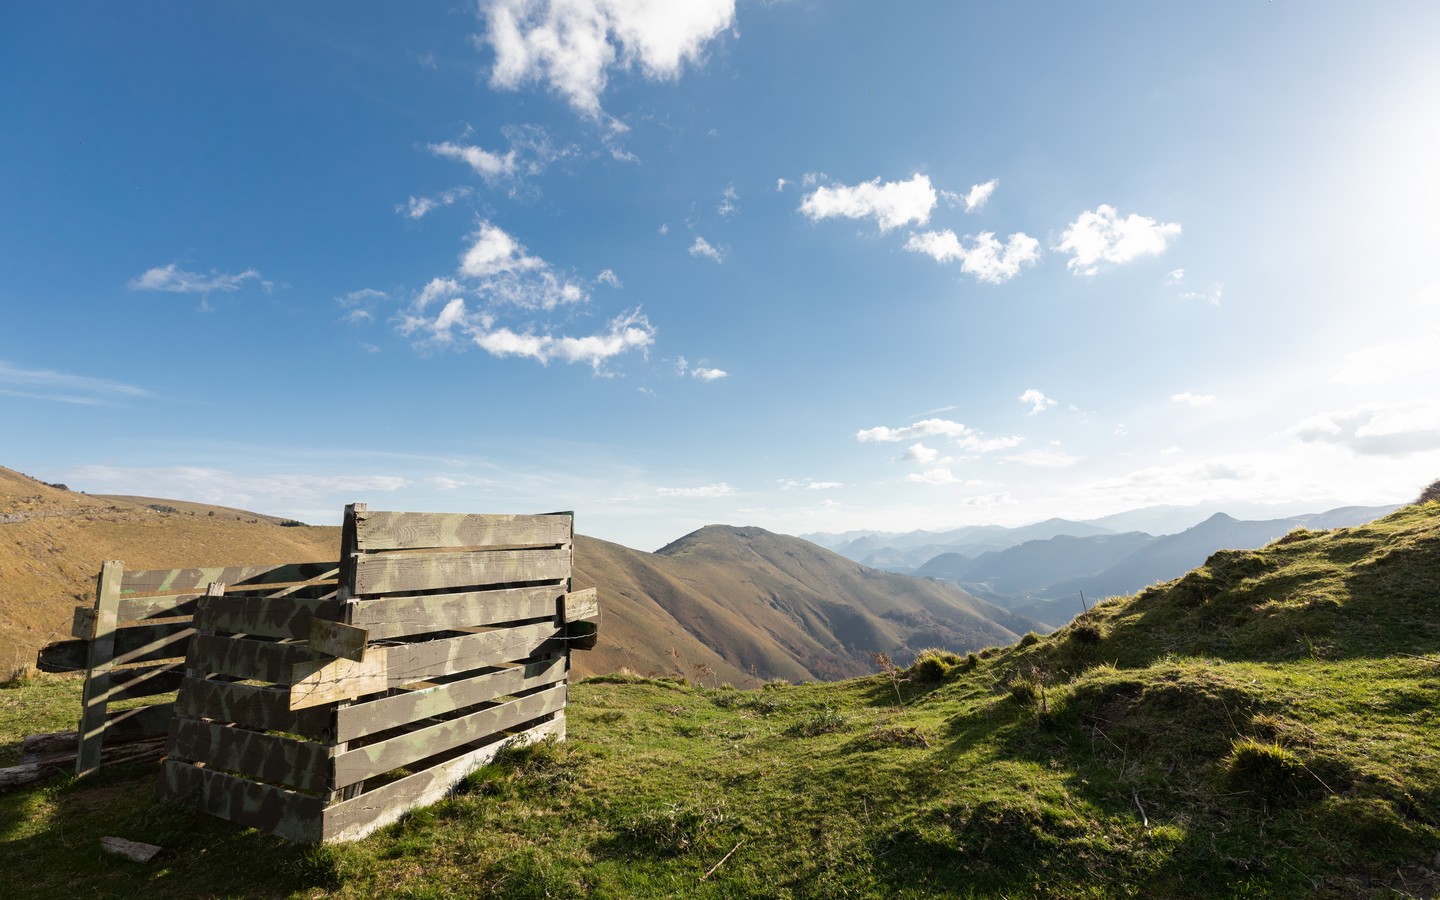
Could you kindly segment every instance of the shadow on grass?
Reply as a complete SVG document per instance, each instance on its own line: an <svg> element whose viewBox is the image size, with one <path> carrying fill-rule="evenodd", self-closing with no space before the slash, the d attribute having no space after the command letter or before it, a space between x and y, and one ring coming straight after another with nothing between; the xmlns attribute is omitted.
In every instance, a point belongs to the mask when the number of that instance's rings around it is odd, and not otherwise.
<svg viewBox="0 0 1440 900"><path fill-rule="evenodd" d="M117 766L83 779L59 778L0 796L0 821L7 837L0 845L0 867L12 892L22 896L119 896L176 897L211 896L280 896L315 888L334 888L346 875L344 850L299 845L210 816L182 803L159 803L154 798L156 766L152 763ZM159 846L164 850L151 863L141 864L101 851L100 840L107 835Z"/></svg>

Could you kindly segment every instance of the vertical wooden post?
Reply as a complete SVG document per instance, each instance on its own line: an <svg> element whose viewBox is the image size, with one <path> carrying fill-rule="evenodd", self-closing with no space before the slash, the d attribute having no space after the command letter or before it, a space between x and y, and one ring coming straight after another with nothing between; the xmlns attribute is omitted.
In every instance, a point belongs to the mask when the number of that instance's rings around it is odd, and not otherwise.
<svg viewBox="0 0 1440 900"><path fill-rule="evenodd" d="M353 503L346 506L342 525L341 552L337 598L341 606L341 623L352 624L354 604L353 598L356 581L356 567L359 554L356 515L368 512L368 506L364 503ZM363 793L363 781L331 792L329 798L330 803L352 799ZM331 772L335 772L333 759L348 749L348 742L336 741L329 748ZM351 704L347 699L336 704L332 710L332 734L338 729L338 710Z"/></svg>
<svg viewBox="0 0 1440 900"><path fill-rule="evenodd" d="M112 560L104 563L97 579L94 631L87 650L86 678L83 691L82 713L78 726L76 776L83 776L99 769L105 727L119 602L124 568L122 561Z"/></svg>

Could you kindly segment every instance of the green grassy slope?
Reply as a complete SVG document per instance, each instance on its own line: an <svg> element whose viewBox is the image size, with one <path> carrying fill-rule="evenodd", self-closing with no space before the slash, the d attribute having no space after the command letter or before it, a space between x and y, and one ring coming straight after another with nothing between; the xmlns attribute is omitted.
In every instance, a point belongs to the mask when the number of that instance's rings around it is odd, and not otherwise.
<svg viewBox="0 0 1440 900"><path fill-rule="evenodd" d="M1181 580L1103 605L1054 635L962 658L922 660L912 671L837 682L734 691L632 677L595 679L572 688L569 743L522 751L474 775L458 795L355 845L304 849L151 799L152 767L121 768L82 783L60 778L38 789L0 796L0 868L17 896L199 895L601 897L1022 897L1435 896L1440 884L1440 588L1440 502L1403 509L1368 526L1290 537L1263 550L1221 553ZM0 751L12 755L23 732L52 728L74 715L78 693L74 679L45 676L0 688ZM107 834L160 844L167 854L144 867L101 854L97 841Z"/></svg>

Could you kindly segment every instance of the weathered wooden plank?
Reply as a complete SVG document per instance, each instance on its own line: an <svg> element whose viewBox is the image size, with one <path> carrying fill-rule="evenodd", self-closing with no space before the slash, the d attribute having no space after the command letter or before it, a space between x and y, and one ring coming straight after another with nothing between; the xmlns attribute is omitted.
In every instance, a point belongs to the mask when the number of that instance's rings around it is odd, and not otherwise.
<svg viewBox="0 0 1440 900"><path fill-rule="evenodd" d="M37 654L36 665L40 671L56 673L71 672L84 669L88 656L89 641L68 640L52 642L41 647Z"/></svg>
<svg viewBox="0 0 1440 900"><path fill-rule="evenodd" d="M134 862L148 863L163 850L160 846L129 840L114 836L101 837L101 847L104 851L121 856Z"/></svg>
<svg viewBox="0 0 1440 900"><path fill-rule="evenodd" d="M372 641L459 628L484 626L544 617L553 617L564 590L559 584L541 586L418 596L399 596L357 601L353 606L352 624L368 629Z"/></svg>
<svg viewBox="0 0 1440 900"><path fill-rule="evenodd" d="M184 657L193 631L188 621L130 627L119 627L110 632L108 660L110 665L150 662ZM37 667L47 672L66 672L87 668L91 657L94 641L67 640L50 643L41 648L37 657Z"/></svg>
<svg viewBox="0 0 1440 900"><path fill-rule="evenodd" d="M161 736L166 735L173 712L173 701L124 710L107 712L104 727L105 741L118 740L127 740Z"/></svg>
<svg viewBox="0 0 1440 900"><path fill-rule="evenodd" d="M556 713L552 719L517 734L498 738L489 744L326 809L323 814L323 839L328 842L357 840L400 819L407 811L442 800L466 775L487 764L506 746L529 744L550 737L563 740L565 735L564 713Z"/></svg>
<svg viewBox="0 0 1440 900"><path fill-rule="evenodd" d="M173 759L203 763L206 767L235 771L255 780L279 784L298 789L317 792L329 790L330 780L328 750L324 744L176 716L171 723L168 755Z"/></svg>
<svg viewBox="0 0 1440 900"><path fill-rule="evenodd" d="M210 633L236 633L258 636L306 640L309 636L312 618L336 618L340 611L339 601L332 596L322 598L296 597L235 596L228 584L224 596L207 598L201 603L195 616L195 628Z"/></svg>
<svg viewBox="0 0 1440 900"><path fill-rule="evenodd" d="M192 638L186 662L187 667L211 675L226 675L241 679L287 684L295 665L326 658L312 652L302 643L271 643L248 639L198 634Z"/></svg>
<svg viewBox="0 0 1440 900"><path fill-rule="evenodd" d="M327 656L294 665L288 680L290 684L289 705L292 710L320 706L367 695L386 691L390 683L387 674L387 661L388 647L378 647L370 650L362 661Z"/></svg>
<svg viewBox="0 0 1440 900"><path fill-rule="evenodd" d="M194 718L206 718L261 730L278 731L315 738L328 737L333 731L333 718L330 710L318 708L293 711L289 708L289 694L287 690L190 677L185 679L180 688L175 705L176 714Z"/></svg>
<svg viewBox="0 0 1440 900"><path fill-rule="evenodd" d="M360 597L372 594L561 580L570 578L571 553L568 545L559 549L544 549L417 553L382 553L355 558L355 594Z"/></svg>
<svg viewBox="0 0 1440 900"><path fill-rule="evenodd" d="M98 617L98 611L92 606L75 606L70 632L73 638L86 641L94 639Z"/></svg>
<svg viewBox="0 0 1440 900"><path fill-rule="evenodd" d="M108 701L113 703L134 698L168 693L177 689L184 677L183 660L159 665L114 669L111 673Z"/></svg>
<svg viewBox="0 0 1440 900"><path fill-rule="evenodd" d="M363 511L356 514L357 549L362 552L397 549L550 546L565 544L571 541L572 517L567 515L491 515Z"/></svg>
<svg viewBox="0 0 1440 900"><path fill-rule="evenodd" d="M524 660L540 655L547 643L561 634L552 621L538 624L478 633L426 642L387 647L389 657L388 680L392 687L443 677L485 667Z"/></svg>
<svg viewBox="0 0 1440 900"><path fill-rule="evenodd" d="M483 673L461 681L438 685L357 704L338 710L336 714L337 740L348 741L426 718L441 715L510 695L563 681L566 676L565 658L561 656Z"/></svg>
<svg viewBox="0 0 1440 900"><path fill-rule="evenodd" d="M183 617L193 617L198 612L199 602L206 595L202 592L154 596L133 596L121 598L118 614L119 621L124 622ZM242 586L231 589L226 596L233 599L243 599L251 597L274 598L280 595L297 600L333 598L336 584L335 580L320 580L296 585L259 585L247 587Z"/></svg>
<svg viewBox="0 0 1440 900"><path fill-rule="evenodd" d="M87 641L86 678L82 695L82 711L78 726L79 740L76 764L76 776L84 776L99 768L105 727L110 671L115 662L117 610L123 573L123 561L112 560L104 563L97 579L97 594L91 640Z"/></svg>
<svg viewBox="0 0 1440 900"><path fill-rule="evenodd" d="M358 662L363 661L369 637L367 629L335 621L317 618L311 620L308 643L313 652Z"/></svg>
<svg viewBox="0 0 1440 900"><path fill-rule="evenodd" d="M572 622L596 619L599 614L598 594L596 588L589 588L581 591L564 594L563 618L567 622Z"/></svg>
<svg viewBox="0 0 1440 900"><path fill-rule="evenodd" d="M392 738L351 750L336 756L334 762L336 783L343 786L405 766L468 743L484 740L488 736L561 709L565 706L567 687L562 684L532 694Z"/></svg>
<svg viewBox="0 0 1440 900"><path fill-rule="evenodd" d="M255 827L300 843L318 843L322 835L324 800L279 787L232 776L215 770L173 760L165 760L156 793L161 800L192 798L203 811L243 826Z"/></svg>
<svg viewBox="0 0 1440 900"><path fill-rule="evenodd" d="M166 570L141 570L126 572L122 586L122 593L127 595L192 592L203 593L209 584L216 582L225 584L229 590L245 590L255 585L271 585L297 583L323 579L335 579L338 575L338 564L333 561L246 566L172 569Z"/></svg>

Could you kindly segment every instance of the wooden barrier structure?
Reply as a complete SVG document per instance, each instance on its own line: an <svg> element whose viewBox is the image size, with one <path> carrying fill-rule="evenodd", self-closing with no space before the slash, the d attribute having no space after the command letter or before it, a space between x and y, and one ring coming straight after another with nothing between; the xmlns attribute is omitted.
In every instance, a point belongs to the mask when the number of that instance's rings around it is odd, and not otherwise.
<svg viewBox="0 0 1440 900"><path fill-rule="evenodd" d="M573 517L570 513L532 516L460 515L371 512L357 503L346 508L337 593L319 603L280 597L236 596L228 584L214 583L199 601L157 794L163 798L193 797L206 812L305 843L356 839L449 792L458 781L510 744L564 736L570 648L593 646L598 607L594 590L571 592Z"/></svg>
<svg viewBox="0 0 1440 900"><path fill-rule="evenodd" d="M37 667L50 672L86 671L81 717L76 738L75 774L86 775L100 767L105 749L166 736L173 704L168 698L182 682L183 664L194 631L192 620L199 600L211 582L225 582L234 595L258 598L285 597L319 611L327 604L334 608L339 567L336 561L263 566L126 571L122 561L107 561L98 575L95 603L75 608L70 640L48 644L39 652ZM143 698L151 701L116 712L110 704ZM116 759L133 759L133 754L121 753Z"/></svg>

